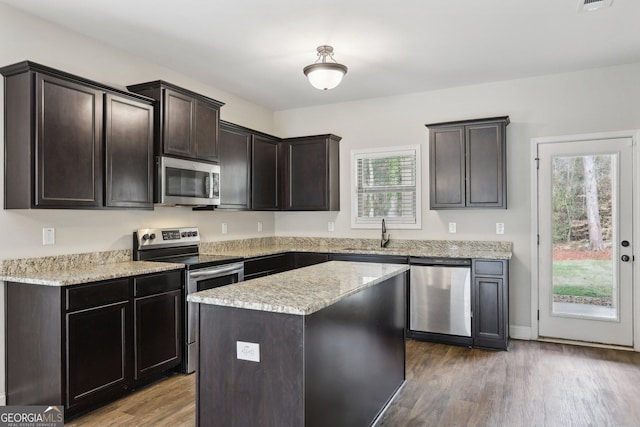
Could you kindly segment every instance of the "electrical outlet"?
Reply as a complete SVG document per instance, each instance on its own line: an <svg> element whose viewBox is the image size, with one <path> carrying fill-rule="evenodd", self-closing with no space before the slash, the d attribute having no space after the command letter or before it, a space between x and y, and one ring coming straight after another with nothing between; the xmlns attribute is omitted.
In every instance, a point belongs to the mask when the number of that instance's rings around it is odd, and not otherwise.
<svg viewBox="0 0 640 427"><path fill-rule="evenodd" d="M449 233L456 233L456 231L457 227L455 222L449 222L448 226L449 230Z"/></svg>
<svg viewBox="0 0 640 427"><path fill-rule="evenodd" d="M327 230L330 232L336 231L335 230L335 222L331 221L328 222Z"/></svg>
<svg viewBox="0 0 640 427"><path fill-rule="evenodd" d="M257 230L258 232L262 232L263 230L263 223L260 221L258 221L257 226Z"/></svg>
<svg viewBox="0 0 640 427"><path fill-rule="evenodd" d="M222 234L227 234L228 230L228 228L227 223L222 223Z"/></svg>
<svg viewBox="0 0 640 427"><path fill-rule="evenodd" d="M260 362L260 347L258 343L251 343L247 342L237 341L237 359L255 362Z"/></svg>
<svg viewBox="0 0 640 427"><path fill-rule="evenodd" d="M504 223L496 223L496 234L504 234Z"/></svg>
<svg viewBox="0 0 640 427"><path fill-rule="evenodd" d="M42 231L42 244L45 245L54 245L55 243L55 229L53 228L43 228Z"/></svg>

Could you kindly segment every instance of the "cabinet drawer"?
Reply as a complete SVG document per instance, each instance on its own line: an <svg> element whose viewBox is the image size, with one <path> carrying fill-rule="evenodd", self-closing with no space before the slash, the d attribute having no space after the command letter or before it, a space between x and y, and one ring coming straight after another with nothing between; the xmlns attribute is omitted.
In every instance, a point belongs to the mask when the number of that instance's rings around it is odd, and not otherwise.
<svg viewBox="0 0 640 427"><path fill-rule="evenodd" d="M165 273L148 276L139 277L134 279L134 296L139 297L172 291L173 290L180 290L182 287L182 273L180 270L167 273Z"/></svg>
<svg viewBox="0 0 640 427"><path fill-rule="evenodd" d="M85 285L81 285L77 287L71 287L66 290L66 311L72 311L79 310L127 300L129 299L129 279L121 279L111 281Z"/></svg>
<svg viewBox="0 0 640 427"><path fill-rule="evenodd" d="M474 274L479 275L487 275L502 276L504 272L504 263L501 261L495 261L475 260L473 263L474 270Z"/></svg>
<svg viewBox="0 0 640 427"><path fill-rule="evenodd" d="M251 259L245 261L244 269L245 279L249 276L262 273L270 274L285 271L291 269L290 257L290 253L282 254ZM258 277L257 275L252 277Z"/></svg>

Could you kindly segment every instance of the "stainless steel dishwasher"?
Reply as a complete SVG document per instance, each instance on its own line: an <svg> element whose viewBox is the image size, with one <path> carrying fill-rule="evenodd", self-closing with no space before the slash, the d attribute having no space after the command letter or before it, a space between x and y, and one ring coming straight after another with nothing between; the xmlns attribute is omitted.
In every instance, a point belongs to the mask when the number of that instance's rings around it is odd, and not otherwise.
<svg viewBox="0 0 640 427"><path fill-rule="evenodd" d="M409 328L408 336L412 338L455 344L472 345L471 330L471 285L470 280L471 260L465 259L410 257L409 313L408 318Z"/></svg>

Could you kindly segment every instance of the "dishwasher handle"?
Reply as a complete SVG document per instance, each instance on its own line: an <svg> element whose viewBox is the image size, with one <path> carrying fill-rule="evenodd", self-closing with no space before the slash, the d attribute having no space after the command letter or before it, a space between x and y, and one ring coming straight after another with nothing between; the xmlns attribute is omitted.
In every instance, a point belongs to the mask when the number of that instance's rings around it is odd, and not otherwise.
<svg viewBox="0 0 640 427"><path fill-rule="evenodd" d="M448 258L426 257L409 257L409 265L435 266L450 266L454 267L461 266L471 266L471 260L464 258Z"/></svg>

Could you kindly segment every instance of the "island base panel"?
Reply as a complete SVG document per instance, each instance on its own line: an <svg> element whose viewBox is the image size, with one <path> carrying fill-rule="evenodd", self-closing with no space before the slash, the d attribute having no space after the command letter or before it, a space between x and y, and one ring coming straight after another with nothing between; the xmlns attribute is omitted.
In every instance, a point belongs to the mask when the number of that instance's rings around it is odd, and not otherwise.
<svg viewBox="0 0 640 427"><path fill-rule="evenodd" d="M348 297L307 317L305 328L305 426L310 427L370 426L405 380L405 277L404 273Z"/></svg>
<svg viewBox="0 0 640 427"><path fill-rule="evenodd" d="M303 426L303 316L292 315L199 304L200 315L199 366L197 373L197 426ZM237 359L237 341L259 344L259 362Z"/></svg>
<svg viewBox="0 0 640 427"><path fill-rule="evenodd" d="M303 316L200 304L200 364L197 380L197 426L244 426L248 425L273 426L366 426L372 424L405 380L405 357L404 334L406 314L405 292L406 272L365 289L311 315ZM237 359L237 341L256 343L260 346L260 363Z"/></svg>

